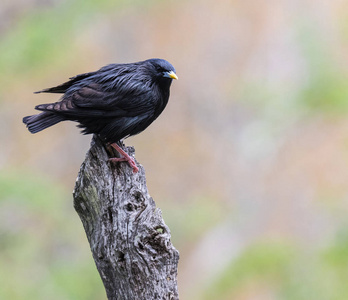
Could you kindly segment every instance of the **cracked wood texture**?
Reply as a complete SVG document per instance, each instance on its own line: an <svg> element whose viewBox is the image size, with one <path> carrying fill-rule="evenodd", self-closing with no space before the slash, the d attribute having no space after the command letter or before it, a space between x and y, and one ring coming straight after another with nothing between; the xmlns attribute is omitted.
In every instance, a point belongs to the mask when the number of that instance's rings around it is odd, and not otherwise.
<svg viewBox="0 0 348 300"><path fill-rule="evenodd" d="M138 164L139 172L134 174L127 162L113 163L108 161L109 156L117 154L108 149L98 138L94 136L89 150L79 172L74 191L74 206L83 224L97 268L101 277L109 300L127 300L178 299L177 280L177 270L179 254L170 241L170 231L164 222L160 209L156 208L154 200L150 196L147 189L144 168ZM124 149L129 155L134 155L134 148L128 147Z"/></svg>

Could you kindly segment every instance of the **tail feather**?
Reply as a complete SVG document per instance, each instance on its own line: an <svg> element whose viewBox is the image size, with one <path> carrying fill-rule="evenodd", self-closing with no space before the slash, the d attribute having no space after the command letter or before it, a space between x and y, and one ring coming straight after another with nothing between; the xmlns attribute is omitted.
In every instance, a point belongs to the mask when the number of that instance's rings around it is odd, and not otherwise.
<svg viewBox="0 0 348 300"><path fill-rule="evenodd" d="M37 115L27 116L23 118L23 122L31 133L36 133L56 124L64 120L64 118L50 112L43 112Z"/></svg>

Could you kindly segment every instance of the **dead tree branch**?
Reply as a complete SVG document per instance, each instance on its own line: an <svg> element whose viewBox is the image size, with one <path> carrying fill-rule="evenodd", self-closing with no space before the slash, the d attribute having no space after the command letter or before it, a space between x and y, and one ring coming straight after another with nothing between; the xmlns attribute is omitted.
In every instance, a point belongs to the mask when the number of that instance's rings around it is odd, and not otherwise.
<svg viewBox="0 0 348 300"><path fill-rule="evenodd" d="M97 268L104 284L108 300L127 300L178 299L177 282L177 270L179 255L170 240L170 231L162 219L161 210L155 206L155 202L148 193L144 169L140 164L138 174L133 174L132 170L127 163L122 163L113 164L108 161L109 156L105 146L97 137L93 137L92 143L79 172L74 191L74 206L83 224ZM134 148L128 147L124 150L129 154L134 154Z"/></svg>

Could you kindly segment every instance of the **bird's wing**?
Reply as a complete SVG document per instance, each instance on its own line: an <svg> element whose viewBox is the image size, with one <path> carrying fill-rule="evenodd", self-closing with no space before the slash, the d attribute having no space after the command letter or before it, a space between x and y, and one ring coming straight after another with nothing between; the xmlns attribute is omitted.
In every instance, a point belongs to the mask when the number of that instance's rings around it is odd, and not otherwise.
<svg viewBox="0 0 348 300"><path fill-rule="evenodd" d="M77 75L68 79L70 80L66 82L54 87L48 88L35 92L36 93L65 93L71 88L77 85L82 84L83 84L84 81L100 77L100 74L104 74L108 72L112 74L114 72L117 76L118 70L122 69L122 66L124 66L127 64L109 64L109 65L102 67L100 70L81 74ZM111 72L109 71L112 70Z"/></svg>
<svg viewBox="0 0 348 300"><path fill-rule="evenodd" d="M70 78L70 80L64 83L57 86L56 87L48 88L35 92L35 94L40 93L64 93L71 87L78 82L91 76L97 73L95 72L90 72L88 73L80 74Z"/></svg>
<svg viewBox="0 0 348 300"><path fill-rule="evenodd" d="M154 108L151 104L151 92L148 88L138 85L133 86L133 88L118 88L115 86L112 88L108 88L105 84L97 83L93 83L82 87L73 92L63 96L62 100L58 102L50 104L44 104L36 106L36 109L44 111L49 111L72 118L96 117L129 117L136 116L140 114L149 114L153 112Z"/></svg>

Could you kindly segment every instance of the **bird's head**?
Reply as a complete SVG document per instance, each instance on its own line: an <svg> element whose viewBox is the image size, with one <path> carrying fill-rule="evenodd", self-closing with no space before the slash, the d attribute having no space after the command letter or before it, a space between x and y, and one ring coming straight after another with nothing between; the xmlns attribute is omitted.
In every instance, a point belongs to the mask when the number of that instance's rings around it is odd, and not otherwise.
<svg viewBox="0 0 348 300"><path fill-rule="evenodd" d="M175 69L168 61L161 59L150 59L147 61L151 64L152 68L152 72L156 79L160 81L167 81L171 82L173 78L174 79L178 80Z"/></svg>

